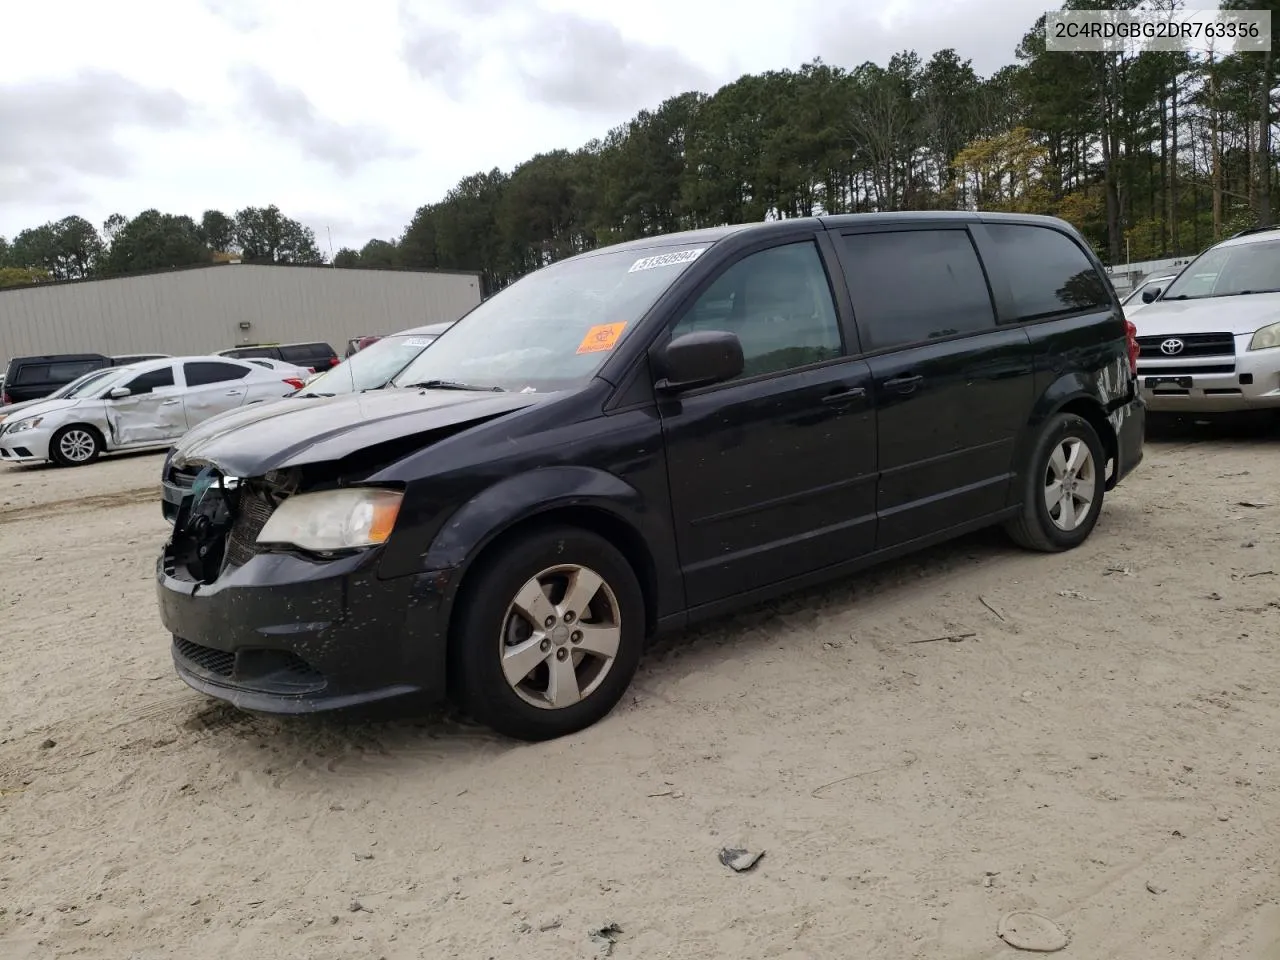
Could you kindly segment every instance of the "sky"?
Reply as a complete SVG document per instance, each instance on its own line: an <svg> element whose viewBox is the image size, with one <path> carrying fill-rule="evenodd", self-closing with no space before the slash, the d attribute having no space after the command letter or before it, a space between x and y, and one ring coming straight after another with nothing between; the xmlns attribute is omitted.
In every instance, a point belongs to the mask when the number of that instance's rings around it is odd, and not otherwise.
<svg viewBox="0 0 1280 960"><path fill-rule="evenodd" d="M567 0L61 0L55 4L7 3L0 35L0 237L75 213L99 226L112 212L132 217L148 207L199 218L204 210L273 204L312 228L326 253L373 238L396 239L419 206L438 200L463 176L496 167L507 171L539 151L576 148L666 98L694 88L708 93L746 73L795 67L815 57L847 68L910 48L926 57L950 45L984 77L1010 62L1022 36L1051 4L1038 0L652 0L639 3Z"/></svg>

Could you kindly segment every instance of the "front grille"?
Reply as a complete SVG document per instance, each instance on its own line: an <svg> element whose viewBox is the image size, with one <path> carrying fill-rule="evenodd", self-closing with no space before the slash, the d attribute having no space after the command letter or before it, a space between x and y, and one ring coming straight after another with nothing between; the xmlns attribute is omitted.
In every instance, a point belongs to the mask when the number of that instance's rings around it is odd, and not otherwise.
<svg viewBox="0 0 1280 960"><path fill-rule="evenodd" d="M235 654L210 648L175 637L174 643L175 650L180 657L205 671L228 679L234 674Z"/></svg>
<svg viewBox="0 0 1280 960"><path fill-rule="evenodd" d="M1168 360L1188 358L1235 356L1235 337L1230 333L1197 333L1195 334L1137 337L1140 348L1140 359L1164 359ZM1161 351L1161 345L1170 340L1182 341L1183 347L1180 351L1171 354Z"/></svg>
<svg viewBox="0 0 1280 960"><path fill-rule="evenodd" d="M226 563L231 566L241 566L261 551L256 539L274 510L274 505L260 492L249 486L241 487L237 515L227 538L226 551Z"/></svg>

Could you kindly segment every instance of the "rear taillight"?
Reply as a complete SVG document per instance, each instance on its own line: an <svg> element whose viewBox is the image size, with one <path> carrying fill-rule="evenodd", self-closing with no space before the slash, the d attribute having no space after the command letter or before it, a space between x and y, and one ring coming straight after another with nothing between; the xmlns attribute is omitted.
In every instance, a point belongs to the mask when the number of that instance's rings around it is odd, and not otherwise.
<svg viewBox="0 0 1280 960"><path fill-rule="evenodd" d="M6 392L0 395L0 403L7 405L13 403L11 396Z"/></svg>
<svg viewBox="0 0 1280 960"><path fill-rule="evenodd" d="M338 365L341 361L336 357L330 358L330 367L334 367Z"/></svg>
<svg viewBox="0 0 1280 960"><path fill-rule="evenodd" d="M1137 369L1137 364L1140 352L1140 347L1137 338L1137 329L1135 324L1131 321L1126 319L1126 334L1129 363L1131 373L1136 375Z"/></svg>
<svg viewBox="0 0 1280 960"><path fill-rule="evenodd" d="M298 378L285 378L283 383L285 383L295 390L300 390L305 386L305 382Z"/></svg>

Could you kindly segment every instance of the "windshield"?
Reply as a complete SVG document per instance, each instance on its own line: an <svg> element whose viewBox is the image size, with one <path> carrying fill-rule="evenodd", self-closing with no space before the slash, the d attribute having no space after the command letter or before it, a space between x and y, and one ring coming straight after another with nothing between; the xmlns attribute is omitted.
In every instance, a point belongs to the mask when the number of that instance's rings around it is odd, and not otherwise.
<svg viewBox="0 0 1280 960"><path fill-rule="evenodd" d="M1169 286L1162 296L1161 300L1183 300L1280 291L1280 240L1253 241L1240 245L1214 247L1204 253L1185 269Z"/></svg>
<svg viewBox="0 0 1280 960"><path fill-rule="evenodd" d="M396 335L384 338L356 353L311 381L299 395L306 396L334 395L339 393L356 392L383 387L431 344L436 338L431 335Z"/></svg>
<svg viewBox="0 0 1280 960"><path fill-rule="evenodd" d="M50 399L64 398L70 396L80 396L80 390L98 381L114 372L113 368L105 368L84 375L60 388L49 395Z"/></svg>
<svg viewBox="0 0 1280 960"><path fill-rule="evenodd" d="M588 381L620 340L708 244L638 250L634 248L563 261L534 271L480 304L444 334L394 379L395 386L408 386L439 381L520 392L546 392L576 387Z"/></svg>
<svg viewBox="0 0 1280 960"><path fill-rule="evenodd" d="M113 387L130 378L135 372L132 367L116 367L105 370L100 376L81 383L66 394L66 398L101 397Z"/></svg>

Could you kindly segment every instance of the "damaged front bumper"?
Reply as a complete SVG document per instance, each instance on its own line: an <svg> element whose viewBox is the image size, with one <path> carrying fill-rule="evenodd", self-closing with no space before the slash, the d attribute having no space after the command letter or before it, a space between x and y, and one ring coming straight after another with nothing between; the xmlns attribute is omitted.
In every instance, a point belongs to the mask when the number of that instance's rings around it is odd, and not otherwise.
<svg viewBox="0 0 1280 960"><path fill-rule="evenodd" d="M385 578L378 576L380 549L325 560L291 553L258 552L237 564L229 563L211 584L194 577L173 541L186 535L178 529L157 560L156 575L160 617L172 640L172 655L178 675L193 688L247 710L275 713L304 713L337 709L413 694L436 701L444 696L447 629L445 602L453 585L452 570Z"/></svg>

